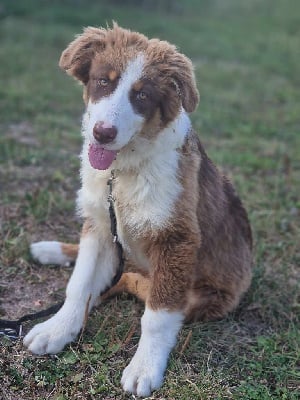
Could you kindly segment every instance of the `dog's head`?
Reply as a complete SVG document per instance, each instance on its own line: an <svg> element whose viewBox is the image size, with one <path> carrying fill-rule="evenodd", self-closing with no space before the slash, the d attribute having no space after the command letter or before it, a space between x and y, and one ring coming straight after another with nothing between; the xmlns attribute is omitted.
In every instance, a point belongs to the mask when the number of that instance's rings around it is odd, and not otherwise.
<svg viewBox="0 0 300 400"><path fill-rule="evenodd" d="M59 65L71 75L84 84L84 100L87 106L85 129L85 134L91 143L90 158L95 161L93 167L100 169L106 169L112 162L117 152L127 145L137 135L142 135L147 139L151 140L164 128L179 115L183 108L187 112L193 112L199 101L192 64L188 58L178 52L175 47L167 42L156 39L148 40L144 35L121 28L114 24L112 29L88 28L70 44L62 54ZM98 155L101 147L102 154ZM98 161L102 156L102 163Z"/></svg>

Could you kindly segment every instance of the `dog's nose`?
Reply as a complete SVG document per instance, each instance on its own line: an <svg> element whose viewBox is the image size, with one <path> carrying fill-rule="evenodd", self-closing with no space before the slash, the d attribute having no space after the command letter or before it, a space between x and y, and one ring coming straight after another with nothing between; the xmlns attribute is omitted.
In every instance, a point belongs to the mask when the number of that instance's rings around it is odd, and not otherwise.
<svg viewBox="0 0 300 400"><path fill-rule="evenodd" d="M95 124L93 130L93 135L96 140L101 144L106 144L112 142L115 138L117 134L117 129L115 126L102 122L104 121L100 121L96 123Z"/></svg>

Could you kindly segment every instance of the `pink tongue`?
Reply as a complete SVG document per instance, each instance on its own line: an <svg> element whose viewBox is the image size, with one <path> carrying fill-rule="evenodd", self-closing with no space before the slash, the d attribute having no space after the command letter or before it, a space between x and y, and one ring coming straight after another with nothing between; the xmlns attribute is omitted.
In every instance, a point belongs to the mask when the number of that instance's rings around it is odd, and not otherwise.
<svg viewBox="0 0 300 400"><path fill-rule="evenodd" d="M117 154L117 152L115 151L107 150L97 144L90 144L88 155L89 155L89 160L92 167L99 170L105 170L110 167L110 166L114 160Z"/></svg>

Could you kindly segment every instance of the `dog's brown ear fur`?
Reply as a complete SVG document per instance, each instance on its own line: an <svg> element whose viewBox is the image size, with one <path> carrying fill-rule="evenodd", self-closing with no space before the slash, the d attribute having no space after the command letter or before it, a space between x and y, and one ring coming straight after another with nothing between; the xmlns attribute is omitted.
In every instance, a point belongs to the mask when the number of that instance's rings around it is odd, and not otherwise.
<svg viewBox="0 0 300 400"><path fill-rule="evenodd" d="M74 77L80 81L84 84L87 84L89 77L89 72L91 64L92 59L96 51L98 50L104 49L105 45L105 29L89 27L84 30L83 34L77 36L75 40L69 44L69 45L63 52L60 59L59 64L60 68L64 69L68 74Z"/></svg>
<svg viewBox="0 0 300 400"><path fill-rule="evenodd" d="M173 76L174 80L179 88L178 92L181 98L183 108L188 112L193 112L196 108L199 102L200 97L197 88L196 83L193 66L191 61L181 53L177 53L173 55L172 64L174 69Z"/></svg>
<svg viewBox="0 0 300 400"><path fill-rule="evenodd" d="M193 112L197 107L199 100L199 94L197 89L193 66L191 60L184 55L178 52L175 46L165 41L161 41L157 39L151 39L148 43L148 57L151 64L155 65L163 79L168 79L169 81L174 87L181 101L183 108L188 112Z"/></svg>

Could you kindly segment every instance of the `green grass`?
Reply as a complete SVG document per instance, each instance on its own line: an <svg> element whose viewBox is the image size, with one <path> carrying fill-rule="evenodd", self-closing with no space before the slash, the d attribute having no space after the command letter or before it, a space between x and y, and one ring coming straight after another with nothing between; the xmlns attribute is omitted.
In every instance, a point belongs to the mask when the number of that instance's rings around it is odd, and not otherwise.
<svg viewBox="0 0 300 400"><path fill-rule="evenodd" d="M257 400L278 399L297 400L300 395L299 283L300 271L300 118L299 64L300 4L294 0L254 0L242 2L238 0L132 1L100 1L92 0L18 1L1 0L0 5L0 129L0 312L13 318L61 299L70 271L55 267L43 268L33 263L28 254L28 244L35 240L56 238L68 241L77 241L80 224L75 215L75 193L80 184L78 175L80 143L80 124L83 107L80 87L58 69L57 63L61 52L73 37L88 25L105 25L114 19L123 26L171 41L194 61L201 98L200 106L191 118L210 156L233 180L247 208L253 229L255 243L253 283L238 310L223 321L186 326L181 332L178 344L172 354L164 386L153 395L152 399L226 399ZM20 342L12 343L3 339L0 349L0 398L17 400L114 399L134 398L121 393L120 384L121 372L134 353L140 333L139 320L143 310L141 303L124 295L98 307L90 318L82 338L59 355L51 357L34 357L23 348Z"/></svg>

